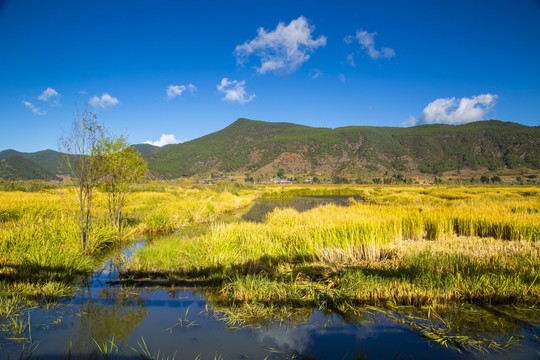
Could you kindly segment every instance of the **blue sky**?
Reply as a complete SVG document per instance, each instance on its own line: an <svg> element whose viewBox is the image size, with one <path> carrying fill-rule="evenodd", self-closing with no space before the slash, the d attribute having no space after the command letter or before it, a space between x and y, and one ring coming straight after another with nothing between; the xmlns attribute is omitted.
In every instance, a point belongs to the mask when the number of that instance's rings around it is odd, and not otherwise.
<svg viewBox="0 0 540 360"><path fill-rule="evenodd" d="M186 141L222 129L240 117L276 122L284 121L319 127L337 127L353 125L386 126L407 126L426 123L458 124L492 118L534 126L540 126L540 2L531 0L515 1L279 1L98 1L52 1L0 0L0 150L10 148L29 152L48 148L57 149L57 139L71 128L77 106L88 106L112 133L128 135L131 143Z"/></svg>

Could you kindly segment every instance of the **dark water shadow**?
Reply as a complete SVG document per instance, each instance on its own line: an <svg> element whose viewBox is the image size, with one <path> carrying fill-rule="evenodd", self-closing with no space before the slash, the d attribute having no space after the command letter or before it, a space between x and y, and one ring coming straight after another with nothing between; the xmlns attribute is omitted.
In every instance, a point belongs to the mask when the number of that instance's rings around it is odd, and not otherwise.
<svg viewBox="0 0 540 360"><path fill-rule="evenodd" d="M353 196L332 195L326 196L305 196L295 196L291 198L279 199L259 199L255 201L253 205L241 218L245 221L260 222L264 221L267 214L272 212L277 208L281 209L286 208L292 208L299 212L304 212L312 209L316 207L332 204L339 206L349 206L351 198L358 202L362 200L362 197L357 195Z"/></svg>

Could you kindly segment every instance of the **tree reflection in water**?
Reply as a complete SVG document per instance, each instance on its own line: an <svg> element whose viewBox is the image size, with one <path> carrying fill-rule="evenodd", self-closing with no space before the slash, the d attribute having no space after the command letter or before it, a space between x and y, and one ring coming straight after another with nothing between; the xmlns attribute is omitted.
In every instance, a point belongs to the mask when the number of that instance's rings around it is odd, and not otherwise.
<svg viewBox="0 0 540 360"><path fill-rule="evenodd" d="M87 354L94 353L96 349L96 344L103 344L114 338L115 344L121 348L126 347L134 331L141 326L143 319L148 315L148 311L145 307L145 299L141 292L129 287L108 287L97 289L97 293L92 294L91 279L87 278L81 288L80 303L80 310L73 321L69 344L73 354Z"/></svg>

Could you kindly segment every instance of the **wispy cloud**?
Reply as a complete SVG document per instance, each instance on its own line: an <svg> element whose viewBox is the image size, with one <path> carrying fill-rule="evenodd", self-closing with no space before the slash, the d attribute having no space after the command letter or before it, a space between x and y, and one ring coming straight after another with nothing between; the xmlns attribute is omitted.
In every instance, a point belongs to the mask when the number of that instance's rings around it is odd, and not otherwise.
<svg viewBox="0 0 540 360"><path fill-rule="evenodd" d="M349 36L345 37L344 41L348 44L350 44L356 39L363 50L365 50L370 57L373 59L387 58L386 59L394 57L396 55L394 49L390 48L382 47L379 51L375 47L374 36L378 34L376 32L370 33L366 31L361 30L357 30L355 36Z"/></svg>
<svg viewBox="0 0 540 360"><path fill-rule="evenodd" d="M347 57L347 62L350 66L355 67L356 67L356 62L355 64L354 56L353 54L349 54Z"/></svg>
<svg viewBox="0 0 540 360"><path fill-rule="evenodd" d="M322 74L320 70L318 69L314 69L314 72L312 76L312 79L316 79L320 77Z"/></svg>
<svg viewBox="0 0 540 360"><path fill-rule="evenodd" d="M44 102L48 102L51 101L54 106L58 105L59 103L60 95L56 90L49 87L39 96L38 95L38 99Z"/></svg>
<svg viewBox="0 0 540 360"><path fill-rule="evenodd" d="M251 101L255 98L255 94L248 95L245 88L245 80L240 81L234 80L230 80L227 78L223 78L220 84L217 85L217 90L225 94L223 100L231 102L246 103Z"/></svg>
<svg viewBox="0 0 540 360"><path fill-rule="evenodd" d="M162 134L160 139L156 141L150 141L150 140L143 142L146 144L150 144L152 145L161 147L165 145L172 144L176 144L181 142L176 139L174 134Z"/></svg>
<svg viewBox="0 0 540 360"><path fill-rule="evenodd" d="M338 76L340 82L345 83L347 80L346 76L342 73L341 72Z"/></svg>
<svg viewBox="0 0 540 360"><path fill-rule="evenodd" d="M90 99L89 103L95 108L99 108L103 109L110 108L118 104L119 100L117 98L113 97L107 93L103 93L101 97L99 97L95 95Z"/></svg>
<svg viewBox="0 0 540 360"><path fill-rule="evenodd" d="M308 60L313 52L319 47L326 45L326 37L322 35L315 39L313 38L312 34L314 27L310 25L305 17L301 16L297 19L292 21L287 25L281 22L279 22L275 30L268 32L262 27L257 30L257 36L252 40L243 44L236 46L234 53L238 63L242 65L246 63L251 55L259 57L261 61L261 66L255 69L262 74L269 72L277 74L286 74L296 71L302 64Z"/></svg>
<svg viewBox="0 0 540 360"><path fill-rule="evenodd" d="M478 121L483 119L494 107L498 98L497 94L481 94L470 98L464 97L460 99L453 98L443 98L437 99L427 105L424 109L420 118L416 119L413 115L403 125L408 126L422 124L430 124L435 123L456 125Z"/></svg>
<svg viewBox="0 0 540 360"><path fill-rule="evenodd" d="M193 92L197 90L197 88L191 83L186 86L184 85L169 85L166 91L167 97L170 100L176 97L181 95L183 92L187 90L193 93Z"/></svg>
<svg viewBox="0 0 540 360"><path fill-rule="evenodd" d="M22 101L23 104L32 111L32 113L39 115L43 115L47 113L47 111L43 110L42 110L31 103L27 101Z"/></svg>
<svg viewBox="0 0 540 360"><path fill-rule="evenodd" d="M61 95L54 89L49 87L42 92L43 93L36 98L45 104L43 104L47 109L43 109L37 106L30 102L26 101L22 101L23 104L35 114L40 115L44 115L51 109L60 105L60 101Z"/></svg>

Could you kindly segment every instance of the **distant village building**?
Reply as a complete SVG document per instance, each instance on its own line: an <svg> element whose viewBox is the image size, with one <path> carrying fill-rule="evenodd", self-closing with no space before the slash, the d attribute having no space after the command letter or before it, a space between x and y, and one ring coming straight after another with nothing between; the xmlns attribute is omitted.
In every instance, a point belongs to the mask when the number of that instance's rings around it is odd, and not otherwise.
<svg viewBox="0 0 540 360"><path fill-rule="evenodd" d="M224 180L227 178L223 176L219 176L221 177L206 179L200 180L200 183L203 184L215 184L219 181Z"/></svg>
<svg viewBox="0 0 540 360"><path fill-rule="evenodd" d="M414 180L414 184L417 185L433 185L434 183L434 181L430 180L426 180L417 178Z"/></svg>
<svg viewBox="0 0 540 360"><path fill-rule="evenodd" d="M313 182L313 177L308 177L303 181L308 182Z"/></svg>
<svg viewBox="0 0 540 360"><path fill-rule="evenodd" d="M273 184L287 185L292 184L292 181L285 179L278 178L274 178L271 180L275 183Z"/></svg>

